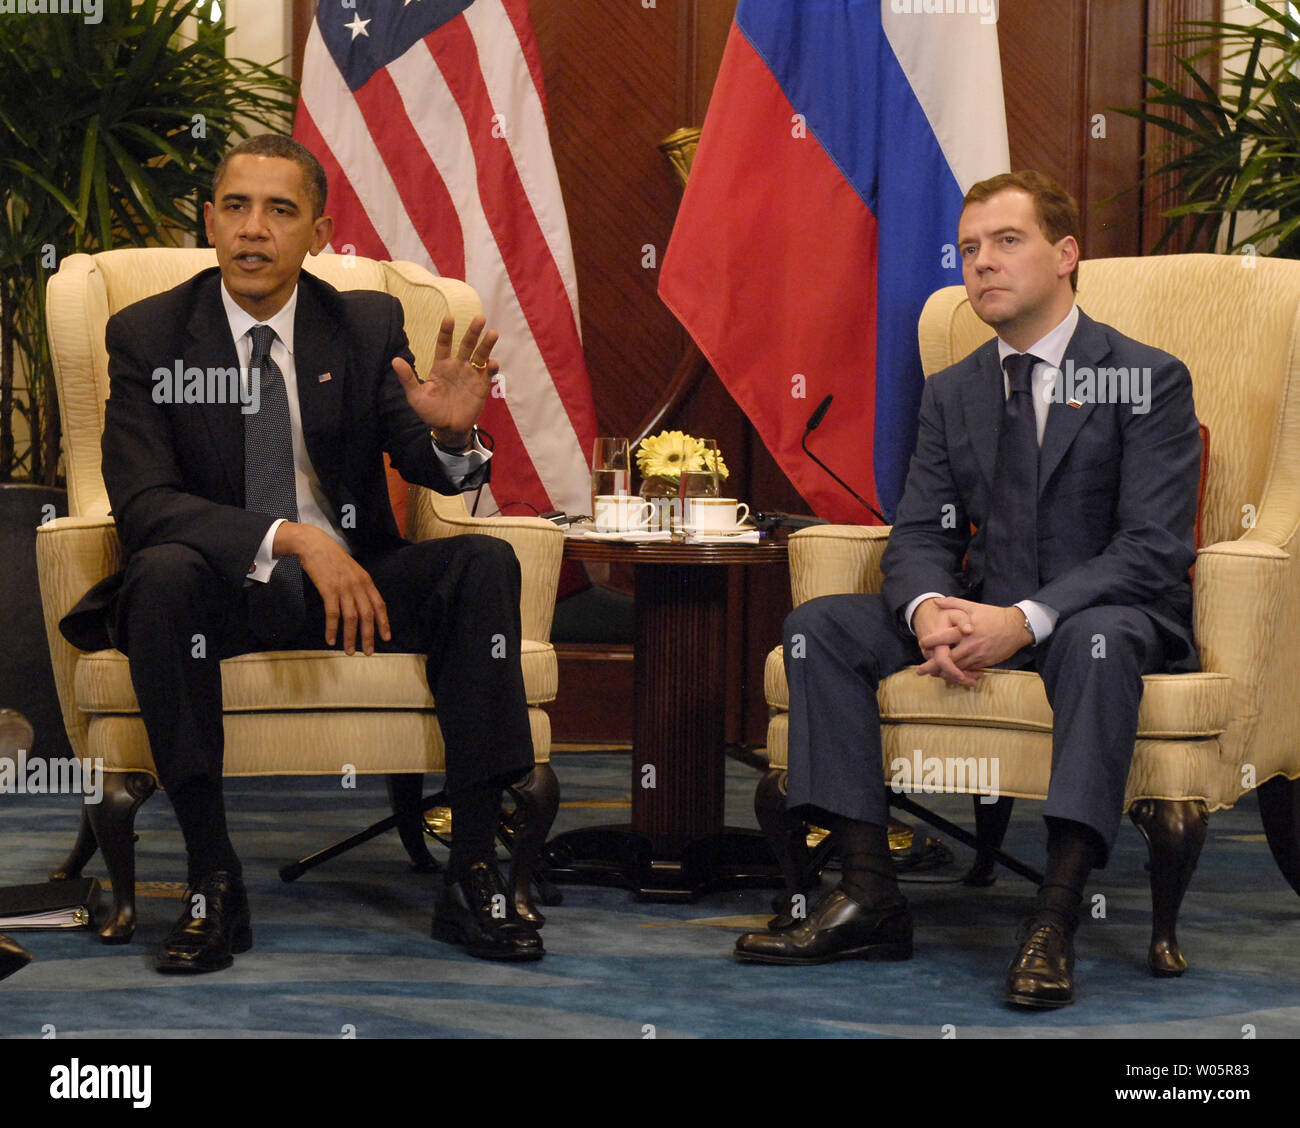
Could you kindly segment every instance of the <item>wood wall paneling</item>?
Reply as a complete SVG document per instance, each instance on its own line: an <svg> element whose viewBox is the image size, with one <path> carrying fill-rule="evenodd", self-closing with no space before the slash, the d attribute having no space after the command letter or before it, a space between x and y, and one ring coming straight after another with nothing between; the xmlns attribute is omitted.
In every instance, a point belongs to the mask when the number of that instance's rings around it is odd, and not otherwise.
<svg viewBox="0 0 1300 1128"><path fill-rule="evenodd" d="M659 2L651 9L636 3L575 3L571 0L534 0L531 8L546 80L553 150L570 220L578 282L584 351L593 383L599 431L606 434L627 434L649 412L685 348L685 333L656 297L657 264L666 247L679 196L674 176L655 145L678 125L679 4ZM643 266L647 253L652 254L654 266Z"/></svg>
<svg viewBox="0 0 1300 1128"><path fill-rule="evenodd" d="M1182 20L1219 19L1221 0L1125 0L1003 0L998 20L1012 168L1038 168L1059 180L1079 200L1085 258L1149 253L1162 226L1152 205L1167 185L1140 185L1151 164L1146 155L1149 145L1164 145L1167 135L1115 111L1115 107L1138 107L1144 94L1144 72L1187 89L1192 82L1175 64L1176 47L1168 41ZM1202 72L1212 77L1217 71L1217 58L1209 57ZM1093 117L1103 114L1105 137L1097 136Z"/></svg>
<svg viewBox="0 0 1300 1128"><path fill-rule="evenodd" d="M685 80L682 84L689 92L689 102L684 108L679 125L702 126L730 30L737 0L691 0L680 4L690 33L679 40L679 58L683 65L679 73Z"/></svg>
<svg viewBox="0 0 1300 1128"><path fill-rule="evenodd" d="M1097 258L1140 254L1141 245L1141 165L1142 122L1116 112L1113 107L1137 107L1142 97L1145 25L1140 5L1107 3L1103 0L1093 0L1087 6L1083 43L1083 88L1079 106L1080 117L1074 126L1082 145L1080 196L1089 203L1083 229L1083 245L1086 257Z"/></svg>
<svg viewBox="0 0 1300 1128"><path fill-rule="evenodd" d="M633 650L631 646L559 643L555 646L559 672L557 698L544 707L551 720L553 739L557 742L613 745L631 743L633 710Z"/></svg>
<svg viewBox="0 0 1300 1128"><path fill-rule="evenodd" d="M301 79L303 58L307 39L316 9L316 0L293 0L292 37L292 64L291 72L295 79Z"/></svg>
<svg viewBox="0 0 1300 1128"><path fill-rule="evenodd" d="M1129 127L1128 120L1108 109L1113 102L1135 104L1135 94L1124 99L1123 86L1141 87L1132 77L1141 67L1142 12L1139 5L1090 2L1086 0L1003 0L999 17L999 38L1012 169L1034 168L1051 176L1067 188L1080 204L1084 257L1136 253L1138 234L1135 226L1126 235L1123 225L1113 222L1116 209L1103 206L1104 197L1135 183L1139 171L1137 130ZM1094 136L1093 114L1103 114L1104 139Z"/></svg>
<svg viewBox="0 0 1300 1128"><path fill-rule="evenodd" d="M1223 19L1222 0L1150 0L1144 66L1144 71L1186 93L1194 91L1195 85L1191 77L1177 65L1176 55L1194 55L1199 48L1175 45L1170 39L1186 29L1178 28L1181 21ZM1143 188L1142 252L1153 252L1166 224L1159 213L1176 202L1171 178L1152 178ZM1179 145L1168 146L1170 136L1167 131L1144 126L1146 141L1143 150L1143 175L1148 175L1186 149ZM1198 71L1213 84L1218 82L1220 59L1217 49L1196 62ZM1181 234L1162 249L1165 253L1195 250L1213 250L1212 240L1193 246L1185 234Z"/></svg>
<svg viewBox="0 0 1300 1128"><path fill-rule="evenodd" d="M998 29L1011 164L1013 169L1035 168L1069 186L1081 181L1082 146L1080 139L1061 127L1063 122L1076 121L1080 117L1082 13L1086 0L1004 0L1000 6Z"/></svg>

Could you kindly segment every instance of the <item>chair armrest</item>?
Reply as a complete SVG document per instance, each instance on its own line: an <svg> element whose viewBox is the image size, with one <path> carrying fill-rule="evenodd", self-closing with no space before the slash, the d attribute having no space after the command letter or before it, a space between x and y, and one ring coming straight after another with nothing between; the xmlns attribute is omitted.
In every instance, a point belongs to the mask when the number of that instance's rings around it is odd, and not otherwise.
<svg viewBox="0 0 1300 1128"><path fill-rule="evenodd" d="M462 495L444 496L422 487L411 489L408 513L407 537L413 541L475 533L497 537L511 544L519 561L522 575L521 608L523 638L547 643L554 612L564 540L562 531L551 522L534 517L509 517L475 518L468 515Z"/></svg>
<svg viewBox="0 0 1300 1128"><path fill-rule="evenodd" d="M76 707L74 685L75 669L80 652L63 637L58 628L59 622L94 584L119 569L121 553L115 525L111 517L60 517L39 527L36 542L37 566L44 621L56 688L68 736L77 757L86 755L87 719Z"/></svg>
<svg viewBox="0 0 1300 1128"><path fill-rule="evenodd" d="M1290 648L1277 645L1278 631L1285 618L1288 589L1294 587L1295 571L1291 555L1283 549L1256 539L1219 542L1199 550L1193 579L1194 629L1202 669L1234 678L1228 728L1221 740L1222 757L1233 771L1248 759L1265 699L1272 692L1291 693L1300 666ZM1233 795L1244 791L1239 774Z"/></svg>
<svg viewBox="0 0 1300 1128"><path fill-rule="evenodd" d="M48 626L52 615L57 633L57 623L93 585L121 567L120 543L112 517L92 516L58 518L39 526L36 544L37 566L43 608Z"/></svg>
<svg viewBox="0 0 1300 1128"><path fill-rule="evenodd" d="M807 528L792 535L789 543L792 595L795 606L815 597L836 594L879 592L883 581L879 563L892 528L888 526L826 525Z"/></svg>

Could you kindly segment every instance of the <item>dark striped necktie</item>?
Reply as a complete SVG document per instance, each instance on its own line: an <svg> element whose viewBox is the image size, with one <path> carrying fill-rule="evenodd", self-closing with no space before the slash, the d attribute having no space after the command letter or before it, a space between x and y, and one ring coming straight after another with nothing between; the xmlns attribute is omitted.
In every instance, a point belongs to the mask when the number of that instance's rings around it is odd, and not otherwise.
<svg viewBox="0 0 1300 1128"><path fill-rule="evenodd" d="M260 381L258 410L244 415L244 465L245 509L270 516L296 521L298 516L290 413L283 374L269 355L276 334L269 326L257 325L250 332L253 343L250 377ZM248 593L249 626L267 644L282 645L294 639L301 631L304 615L303 571L296 555L278 558L268 583L253 583Z"/></svg>
<svg viewBox="0 0 1300 1128"><path fill-rule="evenodd" d="M1032 596L1039 588L1037 540L1037 510L1039 450L1030 374L1040 359L1030 354L1008 355L1004 364L1010 383L999 433L990 509L986 524L985 571L981 602L1006 607Z"/></svg>

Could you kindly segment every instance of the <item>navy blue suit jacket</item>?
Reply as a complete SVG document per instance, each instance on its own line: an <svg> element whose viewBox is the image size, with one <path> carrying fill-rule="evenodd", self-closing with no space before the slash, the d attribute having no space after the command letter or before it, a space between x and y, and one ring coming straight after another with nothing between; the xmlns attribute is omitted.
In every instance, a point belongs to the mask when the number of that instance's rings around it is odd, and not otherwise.
<svg viewBox="0 0 1300 1128"><path fill-rule="evenodd" d="M1039 591L1025 594L1066 617L1086 607L1109 604L1137 607L1155 622L1165 639L1169 670L1197 669L1188 571L1195 558L1194 539L1201 447L1189 373L1179 360L1090 319L1082 311L1061 367L1149 369L1149 412L1135 411L1133 403L1051 403L1040 452L1038 512ZM985 524L990 506L999 429L1006 398L996 338L928 380L923 393L916 450L882 564L884 598L897 615L924 591L937 591L979 601L985 577Z"/></svg>
<svg viewBox="0 0 1300 1128"><path fill-rule="evenodd" d="M237 354L222 301L219 269L214 266L169 291L130 305L109 320L106 331L110 384L102 443L102 470L126 563L135 551L160 543L180 543L198 550L215 572L235 584L242 584L273 518L244 509L244 418L238 403L175 404L154 402L155 368L238 368ZM388 496L383 451L404 479L448 495L462 491L450 482L432 448L429 429L411 409L389 361L399 355L413 363L404 329L401 303L377 291L339 291L304 271L300 276L294 330L296 379L304 441L322 489L342 525L354 555L361 561L407 544L396 528ZM108 646L121 571L96 584L60 624L66 637L84 650ZM464 487L472 489L487 478L487 463Z"/></svg>

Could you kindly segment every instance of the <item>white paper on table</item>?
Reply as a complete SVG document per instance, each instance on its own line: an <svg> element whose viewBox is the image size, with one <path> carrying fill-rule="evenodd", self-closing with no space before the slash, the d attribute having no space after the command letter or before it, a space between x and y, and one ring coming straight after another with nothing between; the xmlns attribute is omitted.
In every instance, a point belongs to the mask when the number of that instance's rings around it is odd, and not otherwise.
<svg viewBox="0 0 1300 1128"><path fill-rule="evenodd" d="M602 532L590 527L580 527L565 534L588 539L613 542L640 543L667 541L671 538L671 533L667 531L618 531Z"/></svg>
<svg viewBox="0 0 1300 1128"><path fill-rule="evenodd" d="M751 529L743 532L731 533L696 533L686 536L686 543L701 544L726 544L730 543L745 544L758 544L760 540L759 530Z"/></svg>

